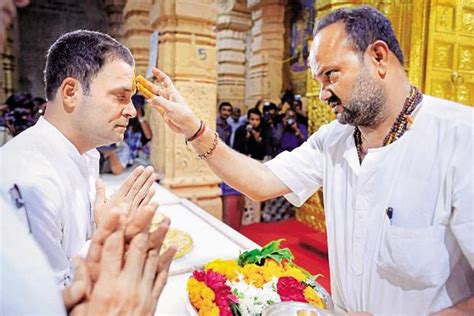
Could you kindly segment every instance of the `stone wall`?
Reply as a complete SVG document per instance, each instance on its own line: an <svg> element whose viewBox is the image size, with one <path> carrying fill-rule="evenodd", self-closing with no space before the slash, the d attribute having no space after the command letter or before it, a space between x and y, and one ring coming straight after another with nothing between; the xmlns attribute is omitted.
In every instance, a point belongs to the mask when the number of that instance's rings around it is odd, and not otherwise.
<svg viewBox="0 0 474 316"><path fill-rule="evenodd" d="M39 0L35 1L31 1L30 5L23 9L19 10L19 47L18 64L19 89L30 92L35 96L44 96L43 71L47 49L60 35L66 32L79 29L86 29L100 31L104 32L107 31L107 17L101 0L84 0L80 1L72 0Z"/></svg>

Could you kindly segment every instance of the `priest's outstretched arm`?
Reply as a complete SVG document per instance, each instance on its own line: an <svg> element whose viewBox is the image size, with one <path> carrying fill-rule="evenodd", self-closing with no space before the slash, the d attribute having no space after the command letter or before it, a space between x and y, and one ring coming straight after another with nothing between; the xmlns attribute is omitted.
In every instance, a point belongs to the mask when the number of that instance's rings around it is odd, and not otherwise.
<svg viewBox="0 0 474 316"><path fill-rule="evenodd" d="M174 86L170 78L164 73L155 67L152 72L160 84L156 85L142 78L139 82L139 90L148 89L144 94L149 96L149 104L159 111L168 126L176 132L184 135L186 139L195 149L198 154L223 181L255 200L262 201L290 193L290 189L266 166L260 162L237 152L219 140L216 133L202 122L192 111L184 99Z"/></svg>

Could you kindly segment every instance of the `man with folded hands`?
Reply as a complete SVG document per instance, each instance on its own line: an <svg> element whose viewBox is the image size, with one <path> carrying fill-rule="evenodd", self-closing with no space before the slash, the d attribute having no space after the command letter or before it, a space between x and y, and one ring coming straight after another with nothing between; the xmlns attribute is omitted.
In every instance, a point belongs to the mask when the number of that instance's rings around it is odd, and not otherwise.
<svg viewBox="0 0 474 316"><path fill-rule="evenodd" d="M108 209L126 202L128 214L133 214L149 203L154 193L152 186L155 181L153 167L137 167L114 195L106 200L104 184L99 180L96 184L99 172L99 152L94 148L122 141L129 120L137 114L131 100L134 90L134 60L130 50L108 35L97 32L80 30L62 35L49 49L44 73L45 87L48 104L44 115L36 124L13 139L0 149L0 190L6 192L18 187L27 212L31 232L53 268L57 283L66 287L72 280L71 257L87 250L87 243L96 228L100 228Z"/></svg>

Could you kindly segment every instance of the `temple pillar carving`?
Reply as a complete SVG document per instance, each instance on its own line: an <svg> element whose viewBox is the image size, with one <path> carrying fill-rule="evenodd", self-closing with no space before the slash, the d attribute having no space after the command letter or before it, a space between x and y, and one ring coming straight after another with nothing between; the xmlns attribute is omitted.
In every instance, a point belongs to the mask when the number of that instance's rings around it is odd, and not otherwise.
<svg viewBox="0 0 474 316"><path fill-rule="evenodd" d="M283 36L285 32L284 19L286 0L248 0L248 7L251 11L252 20L251 39L251 54L247 77L246 104L253 106L260 98L278 103L282 87L282 63L284 55L284 41Z"/></svg>
<svg viewBox="0 0 474 316"><path fill-rule="evenodd" d="M7 32L7 37L4 44L3 48L4 48L3 52L0 52L0 102L3 103L10 96L13 91L18 90L19 84L18 72L19 40L19 36L18 19L15 19L12 24L13 24Z"/></svg>
<svg viewBox="0 0 474 316"><path fill-rule="evenodd" d="M148 66L149 56L150 34L151 36L152 31L149 18L149 14L153 0L128 0L123 10L124 22L124 40L126 44L131 51L135 59L136 65L136 73L139 74L145 75Z"/></svg>
<svg viewBox="0 0 474 316"><path fill-rule="evenodd" d="M217 29L217 59L218 63L217 70L217 91L218 103L227 101L245 111L247 110L244 104L245 94L246 54L246 45L247 35L252 23L250 12L247 8L245 0L223 0L217 2L218 14L216 27Z"/></svg>
<svg viewBox="0 0 474 316"><path fill-rule="evenodd" d="M116 39L121 42L123 42L124 36L124 19L123 10L127 1L128 0L103 0L104 6L104 10L108 17L108 34Z"/></svg>
<svg viewBox="0 0 474 316"><path fill-rule="evenodd" d="M158 67L167 73L197 116L203 120L210 128L215 128L217 88L216 53L216 35L214 26L217 18L217 9L213 0L204 0L197 2L181 0L154 1L150 13L150 19L152 30L159 31L159 40ZM222 212L221 191L218 185L220 181L190 147L185 145L183 136L176 134L168 128L158 114L154 113L150 121L153 132L151 161L155 168L164 174L163 185L179 196L188 198L218 218L222 219Z"/></svg>

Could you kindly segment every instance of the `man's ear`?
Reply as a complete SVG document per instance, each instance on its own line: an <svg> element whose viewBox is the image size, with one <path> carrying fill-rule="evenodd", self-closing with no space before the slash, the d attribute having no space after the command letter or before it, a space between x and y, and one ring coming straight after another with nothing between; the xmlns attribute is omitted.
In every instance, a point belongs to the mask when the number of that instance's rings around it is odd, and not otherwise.
<svg viewBox="0 0 474 316"><path fill-rule="evenodd" d="M381 40L377 40L369 46L367 52L372 63L377 70L377 72L381 78L385 77L387 70L389 54L390 51L388 46L385 42Z"/></svg>
<svg viewBox="0 0 474 316"><path fill-rule="evenodd" d="M80 98L82 94L82 88L78 80L70 77L66 77L68 78L64 79L58 91L63 101L64 108L67 113L71 113L76 108L80 101Z"/></svg>

